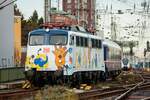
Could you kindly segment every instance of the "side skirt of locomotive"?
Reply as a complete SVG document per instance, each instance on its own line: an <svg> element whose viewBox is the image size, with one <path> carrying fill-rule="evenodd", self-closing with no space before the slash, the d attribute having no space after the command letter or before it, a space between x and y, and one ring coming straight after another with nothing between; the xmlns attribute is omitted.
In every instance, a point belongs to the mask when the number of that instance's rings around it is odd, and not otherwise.
<svg viewBox="0 0 150 100"><path fill-rule="evenodd" d="M52 86L55 85L66 85L72 87L77 87L81 85L79 84L86 83L91 84L95 84L101 81L105 81L106 79L111 77L113 78L120 74L121 70L117 70L108 72L98 71L84 71L76 72L72 75L68 76L64 76L63 73L63 71L52 71L54 72L44 71L46 72L33 70L31 71L25 72L26 78L30 81L32 85L39 87L43 87L45 84L52 85Z"/></svg>

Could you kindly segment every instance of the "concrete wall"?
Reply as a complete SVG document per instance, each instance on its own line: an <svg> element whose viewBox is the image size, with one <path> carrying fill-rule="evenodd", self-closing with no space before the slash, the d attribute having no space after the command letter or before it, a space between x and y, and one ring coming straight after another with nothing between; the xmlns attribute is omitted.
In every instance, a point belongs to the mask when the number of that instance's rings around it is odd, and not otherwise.
<svg viewBox="0 0 150 100"><path fill-rule="evenodd" d="M14 26L13 28L14 20L14 13L13 4L10 5L0 10L0 68L13 67L14 63L14 28L13 30ZM13 0L7 0L6 2L1 5L0 6L0 7L7 4L11 2ZM4 1L5 0L0 0L0 3Z"/></svg>

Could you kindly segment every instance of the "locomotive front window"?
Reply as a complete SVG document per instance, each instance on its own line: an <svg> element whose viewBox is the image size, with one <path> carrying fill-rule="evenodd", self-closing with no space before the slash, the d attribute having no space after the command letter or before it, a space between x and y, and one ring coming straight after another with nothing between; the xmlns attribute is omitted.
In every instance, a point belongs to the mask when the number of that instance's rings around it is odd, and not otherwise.
<svg viewBox="0 0 150 100"><path fill-rule="evenodd" d="M50 45L66 45L67 43L67 36L65 35L54 35L50 36L50 43L49 41Z"/></svg>
<svg viewBox="0 0 150 100"><path fill-rule="evenodd" d="M30 43L29 41L30 45L44 45L44 36L42 35L31 35L30 38L30 41L29 39Z"/></svg>

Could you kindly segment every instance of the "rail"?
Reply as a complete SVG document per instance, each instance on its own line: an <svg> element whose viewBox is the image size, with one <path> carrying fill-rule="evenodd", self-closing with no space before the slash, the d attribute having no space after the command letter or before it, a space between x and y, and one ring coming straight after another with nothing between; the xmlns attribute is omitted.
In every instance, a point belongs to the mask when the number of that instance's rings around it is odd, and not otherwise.
<svg viewBox="0 0 150 100"><path fill-rule="evenodd" d="M138 89L136 88L143 84L143 82L141 82L139 83L132 88L130 89L126 92L122 94L114 100L122 100L126 98L127 98L127 97L130 93L136 89Z"/></svg>
<svg viewBox="0 0 150 100"><path fill-rule="evenodd" d="M2 100L9 99L13 97L13 98L17 97L21 97L22 95L22 97L30 95L36 93L37 90L40 90L38 88L34 88L32 89L18 89L10 90L2 92L0 92L0 100Z"/></svg>
<svg viewBox="0 0 150 100"><path fill-rule="evenodd" d="M84 100L95 99L101 99L109 96L110 97L116 95L117 95L124 92L128 90L132 87L136 85L134 84L131 85L123 86L111 88L105 89L98 89L85 92L81 93L78 94L80 100Z"/></svg>
<svg viewBox="0 0 150 100"><path fill-rule="evenodd" d="M80 100L86 100L101 99L111 97L115 99L113 100L123 100L127 98L132 92L140 89L144 89L150 87L150 82L147 82L145 78L144 79L142 75L140 75L142 79L142 81L136 84L129 85L125 86L115 87L116 88L102 89L98 89L85 92L81 93L78 94Z"/></svg>
<svg viewBox="0 0 150 100"><path fill-rule="evenodd" d="M131 95L133 91L138 91L136 90L148 88L150 87L150 82L147 81L147 75L145 78L143 74L142 76L143 72L142 74L140 72L141 79L142 77L142 82L139 82L138 84L131 88L127 91L116 98L114 99L117 100L122 100L126 99ZM147 100L147 98L144 99ZM150 75L149 74L149 76L150 76ZM149 79L149 78L148 77L148 79Z"/></svg>

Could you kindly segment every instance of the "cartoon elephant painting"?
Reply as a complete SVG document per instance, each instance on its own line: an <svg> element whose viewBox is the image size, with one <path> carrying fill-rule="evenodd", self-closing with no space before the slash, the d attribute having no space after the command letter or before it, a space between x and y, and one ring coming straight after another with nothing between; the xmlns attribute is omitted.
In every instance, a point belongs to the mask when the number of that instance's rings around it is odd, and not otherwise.
<svg viewBox="0 0 150 100"><path fill-rule="evenodd" d="M44 54L39 54L38 56L40 57L36 57L35 61L34 59L34 64L36 65L40 65L38 66L43 67L48 61L48 56L42 55ZM44 61L44 59L45 59L45 60Z"/></svg>

